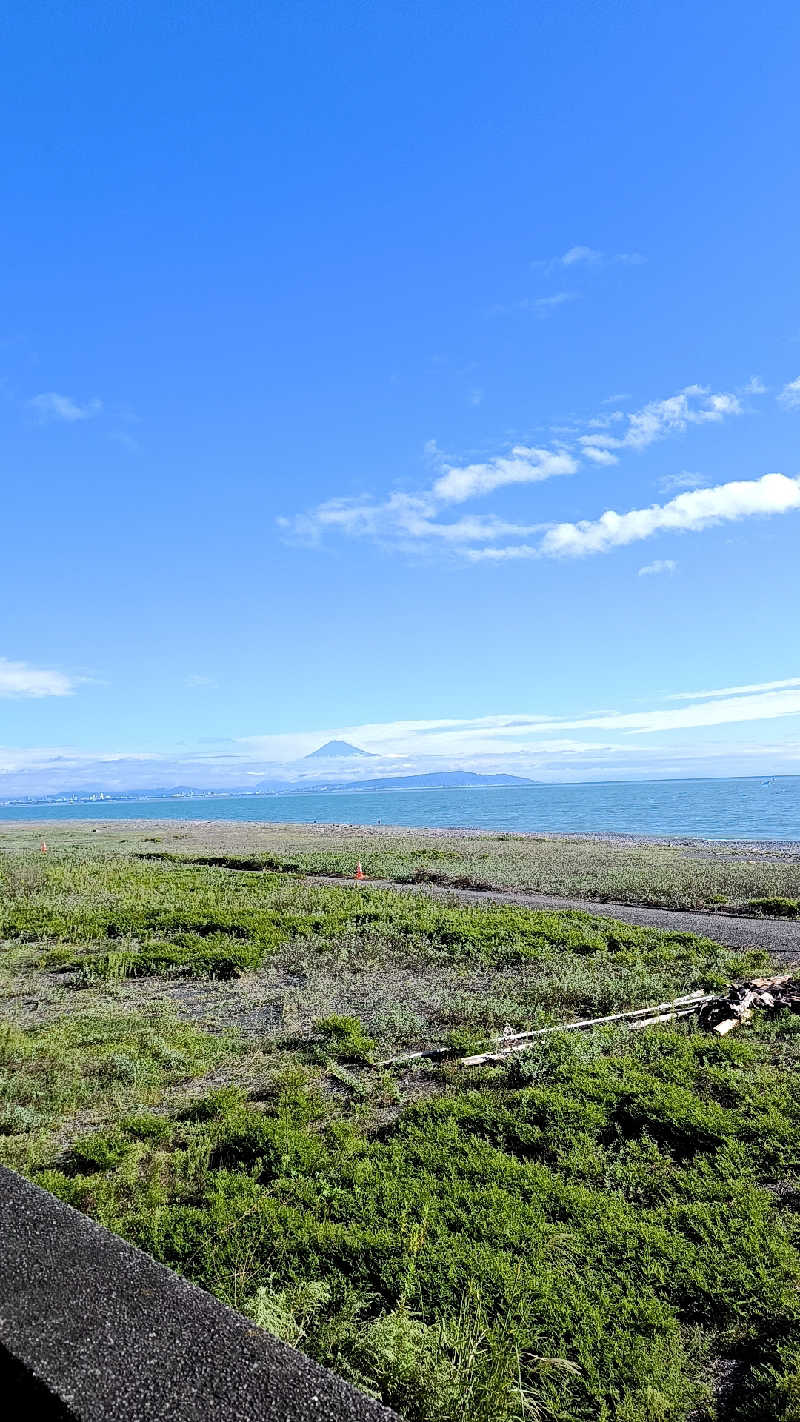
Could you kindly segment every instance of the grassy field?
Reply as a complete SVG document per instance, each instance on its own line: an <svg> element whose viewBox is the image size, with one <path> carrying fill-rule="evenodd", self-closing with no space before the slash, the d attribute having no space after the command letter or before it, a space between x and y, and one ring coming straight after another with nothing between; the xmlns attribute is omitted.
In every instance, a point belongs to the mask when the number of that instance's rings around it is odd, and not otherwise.
<svg viewBox="0 0 800 1422"><path fill-rule="evenodd" d="M127 843L63 829L45 855L18 843L0 853L0 1160L36 1180L418 1422L612 1422L699 1422L800 1417L800 1020L786 1014L721 1040L690 1027L551 1035L505 1066L467 1070L450 1061L385 1069L377 1063L404 1048L443 1042L458 1055L502 1032L656 1001L766 966L762 955L736 956L707 939L628 926L606 919L315 883L278 870L255 874L197 859L236 857L237 847L145 839L125 826ZM249 852L293 863L300 840L280 847L276 839Z"/></svg>
<svg viewBox="0 0 800 1422"><path fill-rule="evenodd" d="M789 900L788 914L797 914L800 897L800 855L795 849L705 841L649 842L580 837L541 837L506 833L486 834L321 825L272 825L259 823L118 821L92 826L80 821L44 824L0 823L0 848L36 847L43 832L49 844L77 849L89 845L127 853L165 854L254 868L266 867L290 872L352 876L358 858L369 877L404 883L427 883L448 887L505 888L564 897L678 908L745 908L750 900Z"/></svg>

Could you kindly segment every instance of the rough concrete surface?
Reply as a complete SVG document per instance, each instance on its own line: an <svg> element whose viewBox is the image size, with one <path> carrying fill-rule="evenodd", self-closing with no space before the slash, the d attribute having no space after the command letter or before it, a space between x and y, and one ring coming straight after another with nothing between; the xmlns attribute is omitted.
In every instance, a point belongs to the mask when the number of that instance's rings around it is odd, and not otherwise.
<svg viewBox="0 0 800 1422"><path fill-rule="evenodd" d="M3 1394L19 1396L17 1416L96 1422L229 1422L398 1422L396 1414L363 1396L342 1380L279 1341L78 1212L7 1169L0 1167L0 1378Z"/></svg>

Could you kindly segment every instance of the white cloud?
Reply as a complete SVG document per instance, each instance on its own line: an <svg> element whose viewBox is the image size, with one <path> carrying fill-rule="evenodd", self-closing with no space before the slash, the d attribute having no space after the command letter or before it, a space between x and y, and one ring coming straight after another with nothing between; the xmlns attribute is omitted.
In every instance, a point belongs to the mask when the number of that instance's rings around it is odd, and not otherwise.
<svg viewBox="0 0 800 1422"><path fill-rule="evenodd" d="M573 292L562 291L546 297L542 297L535 300L534 305L537 312L540 316L549 314L553 310L564 304L571 302L579 298L579 293Z"/></svg>
<svg viewBox="0 0 800 1422"><path fill-rule="evenodd" d="M709 693L682 693L664 700L684 699L691 704L623 712L615 711L567 716L524 713L497 714L481 717L389 722L332 727L299 736L252 736L240 740L250 753L259 752L275 760L288 760L308 753L326 739L345 739L381 757L486 754L499 751L520 753L534 746L553 745L547 737L578 731L613 731L643 735L773 719L800 715L800 678L786 683L766 684L749 694Z"/></svg>
<svg viewBox="0 0 800 1422"><path fill-rule="evenodd" d="M205 687L212 688L217 686L218 684L214 679L208 676L200 674L194 674L187 677L185 681L186 686L192 688L200 688Z"/></svg>
<svg viewBox="0 0 800 1422"><path fill-rule="evenodd" d="M660 559L643 566L638 571L638 576L658 575L668 573L673 573L677 567L676 561L671 559Z"/></svg>
<svg viewBox="0 0 800 1422"><path fill-rule="evenodd" d="M720 521L729 521L751 516L786 512L800 507L800 479L791 479L779 473L769 473L754 481L734 481L711 488L684 492L666 504L631 510L621 515L610 509L595 521L560 524L548 531L542 540L541 551L547 555L578 556L598 552L647 538L662 530L698 531Z"/></svg>
<svg viewBox="0 0 800 1422"><path fill-rule="evenodd" d="M625 420L625 413L620 410L613 410L591 418L586 423L589 428L594 429L606 429L613 425Z"/></svg>
<svg viewBox="0 0 800 1422"><path fill-rule="evenodd" d="M0 658L0 698L38 698L71 695L74 689L74 680L60 672L32 667L28 663Z"/></svg>
<svg viewBox="0 0 800 1422"><path fill-rule="evenodd" d="M558 261L561 266L572 266L579 263L585 263L594 264L602 259L601 253L585 245L576 245L566 251Z"/></svg>
<svg viewBox="0 0 800 1422"><path fill-rule="evenodd" d="M587 245L577 244L569 248L560 256L544 261L537 261L532 264L535 268L551 272L560 268L591 267L616 264L629 265L641 265L647 260L638 252L624 252L609 255Z"/></svg>
<svg viewBox="0 0 800 1422"><path fill-rule="evenodd" d="M493 561L500 562L533 559L541 556L540 550L537 546L528 544L520 544L494 548L476 549L466 549L465 556L471 561Z"/></svg>
<svg viewBox="0 0 800 1422"><path fill-rule="evenodd" d="M800 715L800 689L758 693L751 696L724 697L677 708L660 709L595 717L572 721L563 720L558 723L561 730L591 729L612 730L649 734L657 732L698 728Z"/></svg>
<svg viewBox="0 0 800 1422"><path fill-rule="evenodd" d="M676 693L672 694L665 699L672 700L692 700L724 697L754 693L770 692L776 690L800 687L800 676L764 683L742 685L710 690Z"/></svg>
<svg viewBox="0 0 800 1422"><path fill-rule="evenodd" d="M583 455L592 462L604 466L612 466L618 464L618 458L615 454L608 450L596 447L593 445L585 445L582 451Z"/></svg>
<svg viewBox="0 0 800 1422"><path fill-rule="evenodd" d="M488 493L501 486L537 482L558 475L574 474L578 466L576 459L566 452L520 446L516 446L509 457L499 457L487 462L458 467L446 465L445 472L433 483L432 494L435 499L445 502L462 502L467 499Z"/></svg>
<svg viewBox="0 0 800 1422"><path fill-rule="evenodd" d="M438 506L429 497L392 494L383 504L365 499L333 500L321 505L309 515L278 522L304 542L313 546L326 530L332 529L353 537L365 537L410 545L423 542L456 545L485 542L505 537L523 536L542 530L543 524L525 525L508 522L490 514L474 514L449 522L436 521L434 515Z"/></svg>
<svg viewBox="0 0 800 1422"><path fill-rule="evenodd" d="M89 419L99 414L102 409L102 402L95 398L82 405L78 403L70 397L54 392L46 392L33 397L28 403L43 423L56 420L70 423Z"/></svg>
<svg viewBox="0 0 800 1422"><path fill-rule="evenodd" d="M554 310L563 305L579 299L582 293L571 291L561 291L549 296L534 298L526 297L510 303L497 303L488 309L487 314L492 317L499 317L512 315L522 312L533 312L540 318L546 317Z"/></svg>
<svg viewBox="0 0 800 1422"><path fill-rule="evenodd" d="M742 389L743 394L759 395L767 393L767 387L759 376L752 376Z"/></svg>
<svg viewBox="0 0 800 1422"><path fill-rule="evenodd" d="M369 775L406 774L430 769L467 768L537 774L541 767L547 779L564 780L679 773L681 766L718 773L753 773L757 768L797 770L800 765L800 742L785 735L777 745L734 738L686 737L684 733L737 724L742 726L800 716L800 676L772 682L662 696L644 708L556 714L543 710L472 717L331 726L292 734L254 735L217 743L213 750L131 751L79 751L72 747L0 748L0 776L4 796L68 790L88 785L107 789L132 789L179 783L235 790L263 779L295 784L320 780L320 764L300 760L326 740L343 738L373 753ZM341 782L366 775L361 765L340 773ZM654 739L665 732L678 738L670 743Z"/></svg>
<svg viewBox="0 0 800 1422"><path fill-rule="evenodd" d="M743 413L738 396L728 393L711 393L707 387L692 385L663 400L650 402L641 409L626 416L628 426L624 433L616 436L592 433L581 436L579 442L587 455L593 450L617 450L627 448L641 450L670 433L681 433L690 425L721 421L727 416Z"/></svg>
<svg viewBox="0 0 800 1422"><path fill-rule="evenodd" d="M720 522L737 520L745 517L789 512L800 508L800 479L791 479L779 473L769 473L754 481L735 481L711 488L682 493L667 504L632 510L622 514L609 510L596 520L557 524L545 533L539 544L469 550L467 556L473 560L548 557L576 557L605 552L613 548L645 539L661 531L699 531Z"/></svg>
<svg viewBox="0 0 800 1422"><path fill-rule="evenodd" d="M665 492L689 490L707 486L709 481L704 475L690 471L682 471L673 475L664 476L659 482L659 487Z"/></svg>
<svg viewBox="0 0 800 1422"><path fill-rule="evenodd" d="M794 380L786 384L778 395L778 399L787 409L800 409L800 376Z"/></svg>
<svg viewBox="0 0 800 1422"><path fill-rule="evenodd" d="M320 543L325 532L379 540L405 549L447 547L475 558L516 559L534 557L554 551L549 547L530 544L470 550L470 545L499 543L502 539L524 538L541 530L541 524L513 524L487 513L444 523L440 515L445 507L492 494L498 488L531 484L557 476L573 474L588 462L605 468L615 465L625 449L638 451L689 426L716 423L743 410L737 396L694 384L663 400L653 401L633 413L611 410L583 423L584 435L569 427L563 440L554 438L550 447L514 446L509 453L462 465L447 461L433 440L426 445L426 455L439 469L431 486L416 493L394 491L382 500L368 496L328 499L307 513L276 520L287 535L312 546ZM704 482L701 476L684 474L672 476L671 488L692 488ZM577 529L585 543L590 525L561 525L561 529ZM609 523L623 516L629 523L644 510L630 515L603 515Z"/></svg>

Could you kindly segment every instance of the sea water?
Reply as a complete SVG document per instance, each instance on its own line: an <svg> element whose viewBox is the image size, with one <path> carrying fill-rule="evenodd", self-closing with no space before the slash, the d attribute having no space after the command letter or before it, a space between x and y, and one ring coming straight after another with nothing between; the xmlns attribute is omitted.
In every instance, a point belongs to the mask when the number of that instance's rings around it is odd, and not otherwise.
<svg viewBox="0 0 800 1422"><path fill-rule="evenodd" d="M0 807L0 820L175 819L383 825L541 833L613 833L657 836L800 841L800 776L781 776L773 778L707 779L585 784L546 784L518 787L306 793L257 796L226 796Z"/></svg>

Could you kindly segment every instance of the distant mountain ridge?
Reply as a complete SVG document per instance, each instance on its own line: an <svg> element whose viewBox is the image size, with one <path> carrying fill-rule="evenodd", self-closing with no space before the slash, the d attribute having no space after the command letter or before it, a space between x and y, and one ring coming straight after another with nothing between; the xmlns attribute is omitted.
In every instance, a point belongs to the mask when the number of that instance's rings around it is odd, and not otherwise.
<svg viewBox="0 0 800 1422"><path fill-rule="evenodd" d="M469 771L442 771L416 775L380 777L376 779L322 786L303 787L307 790L338 790L351 791L426 788L466 788L484 786L517 786L536 785L536 781L509 774L485 775Z"/></svg>
<svg viewBox="0 0 800 1422"><path fill-rule="evenodd" d="M542 782L508 774L483 775L475 772L454 770L402 776L386 776L360 781L324 781L294 782L280 780L262 780L252 787L206 789L190 786L150 787L134 790L81 788L33 796L18 796L0 800L3 805L17 804L80 803L112 801L147 801L163 799L209 799L245 796L291 795L296 794L450 788L534 786Z"/></svg>
<svg viewBox="0 0 800 1422"><path fill-rule="evenodd" d="M330 740L304 757L304 759L326 758L369 757L374 754L341 740Z"/></svg>

